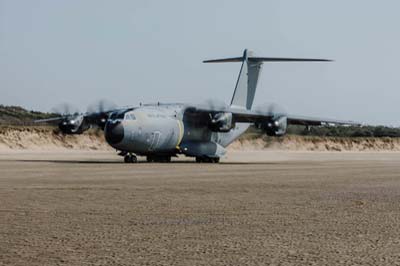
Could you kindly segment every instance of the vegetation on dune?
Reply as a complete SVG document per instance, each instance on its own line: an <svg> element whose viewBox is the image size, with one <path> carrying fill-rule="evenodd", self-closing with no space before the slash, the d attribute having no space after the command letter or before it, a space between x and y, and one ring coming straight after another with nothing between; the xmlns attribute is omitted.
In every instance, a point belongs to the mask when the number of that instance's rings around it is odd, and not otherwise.
<svg viewBox="0 0 400 266"><path fill-rule="evenodd" d="M8 106L0 105L0 124L5 125L32 125L34 121L35 120L51 118L56 116L56 114L51 113L47 113L35 111L30 111L18 106Z"/></svg>
<svg viewBox="0 0 400 266"><path fill-rule="evenodd" d="M400 128L387 127L383 126L363 126L359 127L351 126L342 126L336 127L328 126L316 127L312 127L308 130L302 126L289 126L288 133L290 134L306 136L336 137L390 137L400 137Z"/></svg>
<svg viewBox="0 0 400 266"><path fill-rule="evenodd" d="M323 137L365 138L381 138L386 137L395 138L400 137L400 128L396 128L381 126L364 126L360 127L350 126L340 126L336 127L330 126L310 127L309 129L303 126L288 125L287 134L291 135ZM265 134L261 130L251 127L244 136L245 139L252 138L258 138Z"/></svg>

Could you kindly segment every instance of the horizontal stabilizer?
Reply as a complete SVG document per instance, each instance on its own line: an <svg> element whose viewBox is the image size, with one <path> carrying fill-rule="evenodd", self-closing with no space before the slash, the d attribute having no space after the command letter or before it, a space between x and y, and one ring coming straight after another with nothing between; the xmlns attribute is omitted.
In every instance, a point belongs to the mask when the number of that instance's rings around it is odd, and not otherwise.
<svg viewBox="0 0 400 266"><path fill-rule="evenodd" d="M244 108L250 110L254 101L255 94L259 78L260 73L264 62L329 62L332 60L322 59L296 58L265 57L260 57L256 56L253 52L246 49L241 57L235 57L218 59L206 60L202 62L207 63L221 63L238 62L242 62L242 66L240 70L236 85L233 96L231 102L231 106Z"/></svg>
<svg viewBox="0 0 400 266"><path fill-rule="evenodd" d="M244 58L242 57L237 57L233 58L218 59L208 60L203 61L203 63L217 63L234 62L240 62L244 61Z"/></svg>
<svg viewBox="0 0 400 266"><path fill-rule="evenodd" d="M330 62L333 60L323 59L317 59L297 58L286 58L266 57L248 57L247 59L248 61L259 62ZM245 61L245 57L234 57L236 58L216 59L203 61L203 63L219 63L236 62L240 62Z"/></svg>
<svg viewBox="0 0 400 266"><path fill-rule="evenodd" d="M250 57L249 59L250 61L263 62L330 62L333 60L325 59L314 59L296 58L283 58L265 57Z"/></svg>

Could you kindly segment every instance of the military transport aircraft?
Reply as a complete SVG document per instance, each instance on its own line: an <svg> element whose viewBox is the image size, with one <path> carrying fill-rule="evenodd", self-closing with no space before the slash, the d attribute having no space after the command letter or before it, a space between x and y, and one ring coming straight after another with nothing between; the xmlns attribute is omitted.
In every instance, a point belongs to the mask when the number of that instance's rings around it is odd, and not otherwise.
<svg viewBox="0 0 400 266"><path fill-rule="evenodd" d="M271 136L281 136L285 134L288 124L311 126L330 125L360 125L354 122L289 115L285 113L271 110L252 110L257 85L263 62L326 62L331 60L284 58L256 57L251 51L245 50L242 57L208 60L203 63L242 62L238 78L231 102L229 106L218 106L195 104L165 104L161 103L153 104L146 104L135 107L115 109L82 114L68 115L46 120L40 120L40 122L56 121L61 131L67 134L80 134L94 125L104 129L105 140L123 156L126 163L132 163L137 162L137 156L146 156L148 162L171 162L171 157L181 154L191 157L195 157L197 162L217 163L226 152L226 147L240 136L253 124Z"/></svg>

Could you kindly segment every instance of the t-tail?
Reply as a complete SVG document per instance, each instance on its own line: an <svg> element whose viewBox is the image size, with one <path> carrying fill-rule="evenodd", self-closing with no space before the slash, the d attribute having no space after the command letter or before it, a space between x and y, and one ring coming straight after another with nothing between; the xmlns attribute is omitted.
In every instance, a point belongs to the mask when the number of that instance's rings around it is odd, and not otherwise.
<svg viewBox="0 0 400 266"><path fill-rule="evenodd" d="M289 58L260 57L254 56L253 52L245 49L242 57L237 57L231 58L208 60L202 62L207 63L215 63L238 62L243 62L239 74L233 96L231 102L231 107L245 109L250 110L252 107L259 78L260 73L264 62L328 62L332 60L320 59L311 59Z"/></svg>

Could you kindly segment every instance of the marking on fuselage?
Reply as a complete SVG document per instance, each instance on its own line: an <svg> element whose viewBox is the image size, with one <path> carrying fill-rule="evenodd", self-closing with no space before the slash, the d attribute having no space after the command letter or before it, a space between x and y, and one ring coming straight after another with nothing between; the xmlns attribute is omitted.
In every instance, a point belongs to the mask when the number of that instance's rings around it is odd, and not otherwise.
<svg viewBox="0 0 400 266"><path fill-rule="evenodd" d="M178 140L176 146L177 149L179 149L179 146L183 138L184 132L184 126L182 122L182 121L177 119L176 121L177 121L179 129L179 133Z"/></svg>
<svg viewBox="0 0 400 266"><path fill-rule="evenodd" d="M160 139L161 132L157 131L156 131L152 133L152 139L151 144L148 149L150 151L155 151L153 150L157 149Z"/></svg>

